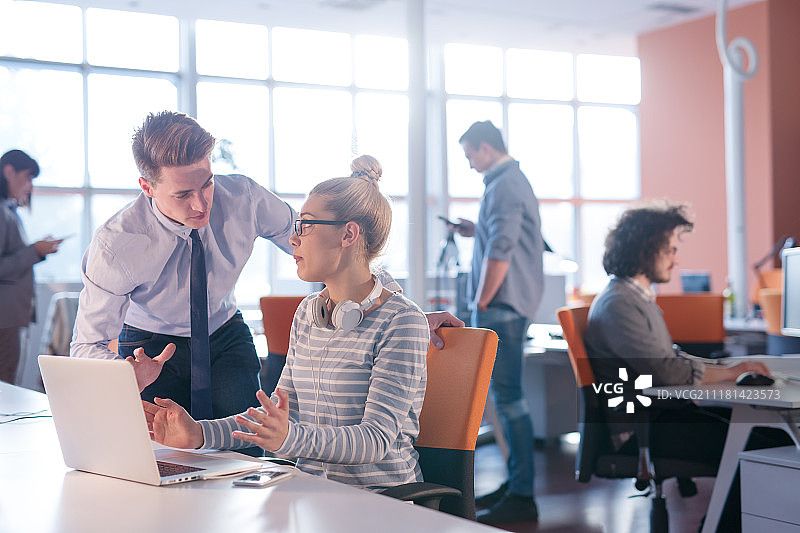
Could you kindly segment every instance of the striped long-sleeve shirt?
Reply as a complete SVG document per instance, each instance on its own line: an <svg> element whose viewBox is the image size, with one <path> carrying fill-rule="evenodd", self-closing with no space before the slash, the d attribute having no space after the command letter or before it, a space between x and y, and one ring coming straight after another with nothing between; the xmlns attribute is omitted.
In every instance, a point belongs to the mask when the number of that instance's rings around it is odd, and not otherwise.
<svg viewBox="0 0 800 533"><path fill-rule="evenodd" d="M294 316L286 365L277 386L289 394L289 430L284 443L275 453L298 458L298 467L304 471L356 486L373 489L422 480L417 454L413 447L419 432L418 418L422 407L426 382L426 356L429 340L428 324L422 311L403 295L396 293L378 307L366 314L362 322L350 332L314 326L309 311L314 294L303 300ZM233 449L252 445L231 436L233 430L246 430L230 418L201 422L205 439L204 448Z"/></svg>

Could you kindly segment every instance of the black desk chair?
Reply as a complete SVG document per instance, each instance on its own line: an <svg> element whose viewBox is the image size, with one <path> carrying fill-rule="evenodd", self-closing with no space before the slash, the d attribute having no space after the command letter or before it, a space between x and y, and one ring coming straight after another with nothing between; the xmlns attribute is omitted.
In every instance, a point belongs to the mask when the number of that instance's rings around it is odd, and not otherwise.
<svg viewBox="0 0 800 533"><path fill-rule="evenodd" d="M652 484L654 488L651 513L651 533L666 533L668 529L668 516L662 486L664 480L673 477L677 478L681 495L687 497L696 494L697 489L690 477L715 477L716 469L706 464L679 459L651 457L649 450L649 427L646 409L641 412L642 416L636 428L636 436L640 452L638 457L614 452L608 427L604 420L603 409L600 403L603 397L595 392L592 387L595 381L583 340L588 320L589 305L571 308L562 308L556 311L563 330L564 339L568 342L568 352L580 393L581 412L579 425L580 443L576 461L576 480L586 483L594 476L605 478L635 478L635 487L641 491L647 490Z"/></svg>

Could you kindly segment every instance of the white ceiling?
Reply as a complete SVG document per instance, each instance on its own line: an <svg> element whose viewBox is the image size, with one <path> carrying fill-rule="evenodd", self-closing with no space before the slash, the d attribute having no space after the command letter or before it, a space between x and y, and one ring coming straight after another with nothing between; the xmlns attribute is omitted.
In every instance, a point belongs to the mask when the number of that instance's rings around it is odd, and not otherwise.
<svg viewBox="0 0 800 533"><path fill-rule="evenodd" d="M464 42L569 51L635 55L637 34L711 15L717 10L717 0L428 0L424 2L426 36L429 43ZM281 26L313 28L350 32L404 36L406 32L406 2L402 0L49 0L60 3L167 14L188 18L207 18ZM729 9L764 0L728 0Z"/></svg>

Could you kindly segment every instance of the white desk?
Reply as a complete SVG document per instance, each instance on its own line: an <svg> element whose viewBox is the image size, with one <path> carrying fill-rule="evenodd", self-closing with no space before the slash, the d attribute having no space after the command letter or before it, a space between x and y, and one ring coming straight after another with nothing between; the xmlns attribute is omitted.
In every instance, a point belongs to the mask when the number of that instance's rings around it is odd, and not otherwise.
<svg viewBox="0 0 800 533"><path fill-rule="evenodd" d="M800 508L797 503L795 488L800 484L800 452L795 446L753 450L740 453L741 488L742 492L742 533L785 532L797 533L800 529Z"/></svg>
<svg viewBox="0 0 800 533"><path fill-rule="evenodd" d="M407 533L411 531L472 532L497 531L480 524L298 472L290 479L268 488L232 488L230 479L200 481L157 487L71 470L64 465L51 418L40 418L0 424L0 532L112 532L117 533L140 532L269 532L348 533L372 531ZM49 406L44 395L0 382L0 413L38 410ZM0 423L10 417L0 416Z"/></svg>
<svg viewBox="0 0 800 533"><path fill-rule="evenodd" d="M655 387L643 390L645 394L652 396L682 398L689 394L701 401L723 402L732 404L732 416L702 533L712 533L716 531L720 516L738 465L738 453L743 451L752 429L761 426L776 427L786 430L792 437L800 449L800 435L797 428L800 418L800 383L783 384L777 381L774 387L739 387L730 383L701 386L683 386ZM730 358L731 364L743 360L760 360L766 363L771 371L792 374L800 377L800 356L773 357L769 356L752 356L744 358Z"/></svg>
<svg viewBox="0 0 800 533"><path fill-rule="evenodd" d="M567 343L561 336L561 327L557 325L532 324L528 332L533 338L524 345L525 359L523 371L523 385L534 426L534 436L538 439L552 439L566 433L578 431L578 395L574 375L567 351Z"/></svg>
<svg viewBox="0 0 800 533"><path fill-rule="evenodd" d="M766 330L766 322L761 318L733 318L729 317L724 319L724 328L728 333L741 332L747 332L764 333Z"/></svg>

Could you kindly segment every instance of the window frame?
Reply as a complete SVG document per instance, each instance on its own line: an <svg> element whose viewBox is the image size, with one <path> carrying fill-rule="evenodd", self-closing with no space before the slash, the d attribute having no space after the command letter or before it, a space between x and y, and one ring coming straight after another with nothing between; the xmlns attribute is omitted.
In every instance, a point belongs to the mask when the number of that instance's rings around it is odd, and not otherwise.
<svg viewBox="0 0 800 533"><path fill-rule="evenodd" d="M349 85L331 85L275 80L272 75L274 54L273 29L281 24L263 26L267 29L268 65L266 79L199 74L194 60L196 56L195 19L178 18L180 66L177 72L94 65L87 62L86 16L87 8L81 8L83 45L82 62L75 63L4 56L0 58L0 67L63 70L81 73L83 83L83 117L84 177L80 187L37 186L33 193L42 195L77 194L83 196L85 208L82 214L80 245L82 250L87 248L95 226L103 221L92 221L92 204L104 195L135 195L139 193L135 185L128 187L94 187L90 185L88 79L93 74L107 74L166 79L177 87L178 109L197 117L197 84L204 82L220 82L262 87L267 90L268 133L266 186L275 191L276 179L274 92L276 88L299 88L343 91L349 94L352 106L352 124L355 129L358 96L365 94L393 94L411 97L408 87L397 89L360 87L356 83L357 65L352 57L351 81ZM456 142L462 132L446 132L446 102L453 100L476 100L499 103L502 109L503 124L501 129L508 142L509 108L510 104L552 104L572 107L573 113L573 158L572 185L574 193L570 198L539 198L540 203L569 204L573 207L572 236L575 261L583 265L581 234L583 206L593 205L629 203L638 199L641 193L641 169L638 141L636 148L636 180L640 188L636 198L589 199L580 196L581 170L577 120L581 106L605 106L629 110L635 115L637 139L639 131L638 104L601 103L593 101L582 102L578 98L577 54L573 54L573 98L569 100L551 100L508 96L506 73L509 49L518 47L501 47L503 69L502 94L498 96L448 94L445 89L444 47L433 45L428 48L429 68L427 99L428 115L426 202L428 207L427 272L435 272L440 240L447 235L435 216L449 213L451 206L475 202L480 196L451 196L448 187L449 176L448 143ZM266 282L263 293L286 294L309 290L309 285L295 279L280 279L278 261L282 252L273 246L268 246ZM301 203L306 192L279 192L278 197L295 204ZM403 195L389 195L392 201L408 203L415 185L410 182L408 193ZM574 287L581 284L582 276L580 271L567 279ZM351 54L355 55L357 33L349 33ZM247 308L257 306L256 302L242 306Z"/></svg>

